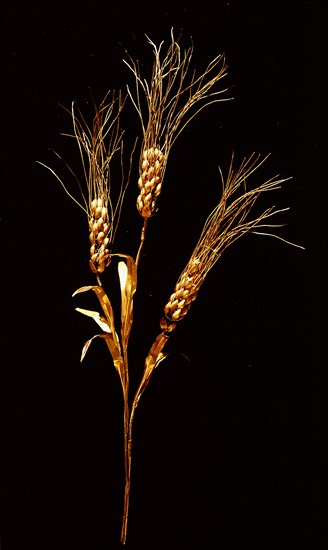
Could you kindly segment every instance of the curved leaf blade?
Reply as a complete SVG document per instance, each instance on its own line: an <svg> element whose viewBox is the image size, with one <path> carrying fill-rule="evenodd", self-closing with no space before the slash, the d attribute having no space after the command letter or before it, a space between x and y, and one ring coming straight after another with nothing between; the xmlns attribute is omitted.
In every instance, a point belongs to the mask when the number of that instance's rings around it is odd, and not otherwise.
<svg viewBox="0 0 328 550"><path fill-rule="evenodd" d="M119 374L122 386L123 388L123 360L121 356L120 351L117 347L115 342L111 334L97 334L85 342L82 351L81 355L80 362L82 362L93 340L97 338L101 338L104 339L111 354L113 361L114 366L118 373Z"/></svg>
<svg viewBox="0 0 328 550"><path fill-rule="evenodd" d="M103 331L107 333L112 333L111 328L107 320L98 313L99 312L84 309L80 308L75 308L76 310L82 314L87 316L93 318L94 320Z"/></svg>
<svg viewBox="0 0 328 550"><path fill-rule="evenodd" d="M114 317L113 309L110 301L102 286L96 285L91 285L87 286L84 286L75 291L72 296L91 290L95 293L99 301L107 321L109 329L105 330L102 326L101 328L107 332L111 332L116 342L116 344L120 349L120 345L115 328ZM80 308L76 308L77 310L82 312ZM104 319L101 317L102 321Z"/></svg>
<svg viewBox="0 0 328 550"><path fill-rule="evenodd" d="M163 332L157 336L147 356L145 363L145 367L143 377L138 389L136 396L137 405L142 394L148 385L151 378L152 374L155 369L170 353L161 352L170 336Z"/></svg>
<svg viewBox="0 0 328 550"><path fill-rule="evenodd" d="M84 345L81 353L80 362L82 362L85 357L86 354L90 346L90 345L94 339L98 337L100 335L96 335L86 341Z"/></svg>
<svg viewBox="0 0 328 550"><path fill-rule="evenodd" d="M124 258L125 261L120 261L118 264L118 270L121 292L121 327L122 343L126 346L132 326L133 318L133 299L137 286L137 268L134 259L130 256L121 254L117 256Z"/></svg>

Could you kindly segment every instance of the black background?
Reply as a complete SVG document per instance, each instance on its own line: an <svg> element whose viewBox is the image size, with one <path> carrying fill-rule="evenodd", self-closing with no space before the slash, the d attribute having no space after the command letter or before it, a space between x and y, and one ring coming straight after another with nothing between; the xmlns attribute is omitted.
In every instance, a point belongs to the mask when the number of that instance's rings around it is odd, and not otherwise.
<svg viewBox="0 0 328 550"><path fill-rule="evenodd" d="M169 45L171 26L181 37L182 47L194 42L194 65L201 69L216 55L224 51L230 68L226 81L235 100L210 106L189 125L172 149L158 212L151 222L142 257L130 353L132 384L137 384L145 356L156 334L163 307L192 251L206 217L215 205L220 187L218 166L227 171L233 150L238 161L253 151L272 154L261 175L293 176L293 180L261 204L292 207L280 219L287 223L280 235L307 248L303 251L271 238L247 236L227 250L208 277L196 302L167 345L172 355L160 366L140 403L135 420L131 504L127 548L188 549L294 548L302 542L312 548L327 548L325 521L314 522L318 542L312 543L312 519L320 520L319 506L326 504L326 494L319 457L312 461L312 436L313 400L310 389L314 371L314 411L323 426L322 406L327 375L319 350L324 330L319 313L310 312L320 280L306 265L309 257L318 262L326 224L320 213L326 201L319 187L324 177L319 163L324 114L318 118L316 108L323 97L317 72L326 13L317 2L273 1L174 3L97 1L1 2L1 92L2 280L0 393L1 397L0 533L2 550L67 548L97 550L118 548L123 498L122 401L118 377L101 342L95 342L81 366L79 361L82 344L98 330L95 324L74 311L75 306L97 308L97 303L87 296L70 297L74 289L95 282L88 266L88 241L86 219L49 172L35 162L39 160L57 170L62 178L69 177L64 165L58 164L50 149L56 149L77 172L81 168L74 143L59 134L72 131L69 115L61 108L76 100L82 111L90 115L92 95L98 103L109 89L123 88L134 80L122 61L126 49L148 72L153 62L145 33L157 44ZM136 176L131 182L116 242L117 251L136 254L141 221L135 208ZM124 121L128 145L140 134L139 119L130 106ZM309 235L314 221L317 237L312 241ZM253 183L261 183L259 171Z"/></svg>

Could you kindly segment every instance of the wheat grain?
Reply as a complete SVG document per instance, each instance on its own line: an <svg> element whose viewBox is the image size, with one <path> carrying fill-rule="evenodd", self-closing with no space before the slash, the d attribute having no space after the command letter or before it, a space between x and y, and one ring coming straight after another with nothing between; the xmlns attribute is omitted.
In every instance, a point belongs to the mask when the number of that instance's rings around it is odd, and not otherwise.
<svg viewBox="0 0 328 550"><path fill-rule="evenodd" d="M141 215L145 218L152 216L154 214L156 207L156 200L161 191L163 174L162 175L165 158L162 152L156 147L152 147L143 151L140 172L140 176L138 182L138 186L140 190L139 196L137 198L137 208Z"/></svg>
<svg viewBox="0 0 328 550"><path fill-rule="evenodd" d="M110 252L109 248L110 240L109 236L110 228L108 209L105 197L99 197L91 201L89 221L89 231L90 229L89 237L91 245L90 250L90 255L91 257L89 263L91 270L95 273L102 273L109 264L110 262Z"/></svg>
<svg viewBox="0 0 328 550"><path fill-rule="evenodd" d="M200 262L196 257L189 262L185 271L183 272L176 285L174 291L171 295L169 300L164 309L165 316L171 321L175 322L183 319L189 310L193 301L197 298L199 287L198 275L200 268Z"/></svg>

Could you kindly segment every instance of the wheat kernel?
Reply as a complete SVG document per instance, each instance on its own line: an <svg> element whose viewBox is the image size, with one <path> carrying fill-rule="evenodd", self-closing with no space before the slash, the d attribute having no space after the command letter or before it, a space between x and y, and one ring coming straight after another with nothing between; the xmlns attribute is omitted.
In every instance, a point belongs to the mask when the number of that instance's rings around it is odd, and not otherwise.
<svg viewBox="0 0 328 550"><path fill-rule="evenodd" d="M103 232L99 232L96 239L98 243L98 244L102 244L103 240L104 240L105 236Z"/></svg>

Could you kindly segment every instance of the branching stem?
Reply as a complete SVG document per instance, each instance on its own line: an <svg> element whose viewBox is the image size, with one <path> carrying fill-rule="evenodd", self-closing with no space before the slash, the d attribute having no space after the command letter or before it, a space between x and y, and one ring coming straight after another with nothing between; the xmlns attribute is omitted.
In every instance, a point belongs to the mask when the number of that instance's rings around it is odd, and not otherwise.
<svg viewBox="0 0 328 550"><path fill-rule="evenodd" d="M88 215L91 272L95 273L98 285L80 287L73 295L91 290L97 294L103 313L77 308L78 311L94 319L103 332L91 338L83 345L82 361L92 341L97 337L105 341L119 375L123 392L124 467L125 480L121 543L126 545L131 481L132 431L135 412L142 394L148 385L154 370L169 354L163 351L169 336L189 310L210 270L228 247L247 232L270 235L300 248L279 236L270 233L270 228L282 225L270 223L273 216L286 210L270 206L250 220L249 215L258 198L264 193L277 190L288 178L272 177L256 187L246 187L247 180L267 159L253 153L243 160L239 168L235 169L232 161L225 181L222 174L222 196L206 220L199 239L166 304L160 323L161 332L156 337L147 356L141 381L133 399L129 400L129 386L128 343L133 321L133 301L137 286L137 273L146 236L148 220L157 210L156 201L160 194L170 149L187 124L205 107L222 99L220 94L226 90L213 88L227 73L224 55L217 56L208 65L202 74L190 73L192 46L183 54L171 31L171 43L163 59L160 55L162 43L158 47L149 39L154 55L153 71L149 82L141 77L138 64L131 60L126 63L134 75L136 84L135 95L128 90L128 94L140 117L143 135L139 163L139 170L137 208L143 219L139 246L135 260L131 255L111 253L113 243L121 213L123 200L130 176L136 141L130 156L130 166L127 177L124 176L123 149L123 132L120 128L120 116L126 100L121 93L108 95L96 110L92 126L88 126L80 112L75 113L72 105L73 135L78 145L86 187L85 192L78 182L82 197L82 205L77 201L54 171L50 168L73 201ZM118 264L118 273L121 291L121 337L117 334L113 308L99 277L111 263L111 256L123 258ZM120 151L121 183L114 194L111 183L111 164ZM144 95L144 105L139 95Z"/></svg>

